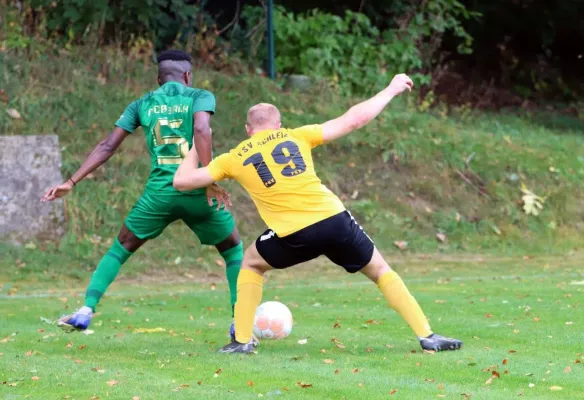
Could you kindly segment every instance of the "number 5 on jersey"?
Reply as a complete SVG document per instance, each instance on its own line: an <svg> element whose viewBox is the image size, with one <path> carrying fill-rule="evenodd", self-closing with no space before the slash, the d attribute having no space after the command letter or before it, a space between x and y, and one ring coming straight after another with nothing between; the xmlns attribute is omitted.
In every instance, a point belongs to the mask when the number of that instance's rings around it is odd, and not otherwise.
<svg viewBox="0 0 584 400"><path fill-rule="evenodd" d="M177 132L184 121L182 119L174 120L169 120L166 118L159 118L154 128L154 135L152 135L157 156L157 161L159 165L180 164L183 158L185 158L189 150L188 142Z"/></svg>
<svg viewBox="0 0 584 400"><path fill-rule="evenodd" d="M291 141L286 141L277 145L273 150L271 154L272 158L277 164L286 165L280 172L282 176L291 177L301 174L306 171L306 165L297 145ZM246 166L252 163L264 185L268 188L272 186L276 183L276 180L264 161L263 155L260 153L255 153L244 161L243 165Z"/></svg>

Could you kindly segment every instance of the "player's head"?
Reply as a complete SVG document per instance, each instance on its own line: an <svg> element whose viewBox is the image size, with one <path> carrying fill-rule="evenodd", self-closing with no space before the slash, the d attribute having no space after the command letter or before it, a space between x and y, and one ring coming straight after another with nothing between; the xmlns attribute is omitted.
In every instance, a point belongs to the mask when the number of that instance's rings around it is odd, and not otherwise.
<svg viewBox="0 0 584 400"><path fill-rule="evenodd" d="M271 104L265 103L259 103L249 109L247 116L246 130L249 136L251 136L255 133L267 129L279 129L281 126L280 113L277 107Z"/></svg>
<svg viewBox="0 0 584 400"><path fill-rule="evenodd" d="M191 87L192 82L192 67L190 55L180 50L167 50L160 53L157 59L158 63L158 82L160 86L168 82L173 81L179 82Z"/></svg>

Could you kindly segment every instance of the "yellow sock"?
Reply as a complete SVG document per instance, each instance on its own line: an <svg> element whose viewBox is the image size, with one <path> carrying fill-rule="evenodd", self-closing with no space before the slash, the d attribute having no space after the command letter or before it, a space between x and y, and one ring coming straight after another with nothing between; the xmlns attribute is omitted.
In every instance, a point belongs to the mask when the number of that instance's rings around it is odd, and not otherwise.
<svg viewBox="0 0 584 400"><path fill-rule="evenodd" d="M248 343L252 338L255 313L257 308L261 302L263 286L263 277L260 275L248 269L241 269L237 282L237 300L235 306L235 330L236 340L241 343Z"/></svg>
<svg viewBox="0 0 584 400"><path fill-rule="evenodd" d="M377 284L379 288L388 302L390 307L400 314L418 337L426 337L432 334L428 321L422 310L416 300L410 293L399 275L395 271L391 270L379 278Z"/></svg>

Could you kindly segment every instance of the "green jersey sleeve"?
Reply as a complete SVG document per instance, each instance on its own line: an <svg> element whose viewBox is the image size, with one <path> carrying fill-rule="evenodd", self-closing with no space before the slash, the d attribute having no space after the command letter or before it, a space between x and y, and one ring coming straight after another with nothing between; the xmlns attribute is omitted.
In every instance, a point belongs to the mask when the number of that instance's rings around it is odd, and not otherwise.
<svg viewBox="0 0 584 400"><path fill-rule="evenodd" d="M132 134L134 130L140 126L139 109L139 99L127 106L123 113L116 122L114 125Z"/></svg>
<svg viewBox="0 0 584 400"><path fill-rule="evenodd" d="M215 113L216 102L215 97L211 92L205 90L201 90L196 93L193 99L193 113L204 111L213 114Z"/></svg>

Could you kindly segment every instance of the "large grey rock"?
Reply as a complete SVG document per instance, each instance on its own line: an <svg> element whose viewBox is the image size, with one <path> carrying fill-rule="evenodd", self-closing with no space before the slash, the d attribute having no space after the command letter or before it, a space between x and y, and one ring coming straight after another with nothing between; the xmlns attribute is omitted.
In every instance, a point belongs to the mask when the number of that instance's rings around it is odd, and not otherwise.
<svg viewBox="0 0 584 400"><path fill-rule="evenodd" d="M56 239L64 233L64 207L62 199L47 203L40 203L40 198L49 187L62 182L62 176L60 172L61 160L58 138L55 134L41 136L0 136L0 240L21 243L35 237L44 240Z"/></svg>

